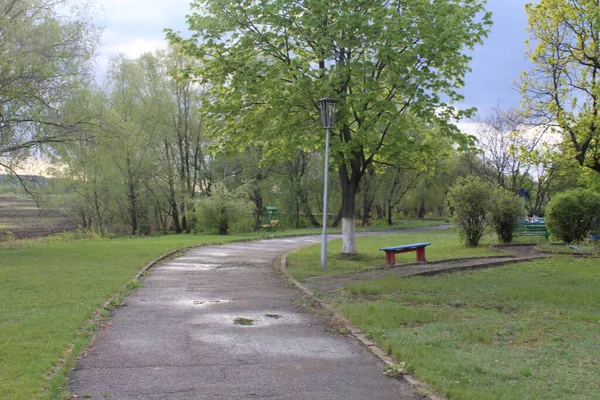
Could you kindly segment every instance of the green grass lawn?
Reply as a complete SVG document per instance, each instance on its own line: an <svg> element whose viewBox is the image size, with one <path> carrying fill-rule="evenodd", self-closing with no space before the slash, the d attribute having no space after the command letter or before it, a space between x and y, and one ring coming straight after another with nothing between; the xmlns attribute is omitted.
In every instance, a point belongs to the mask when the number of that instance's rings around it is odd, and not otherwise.
<svg viewBox="0 0 600 400"><path fill-rule="evenodd" d="M206 242L221 242L258 237L321 233L320 229L290 230L231 236L208 236L176 235L131 239L80 240L60 241L75 235L65 234L43 242L33 240L4 243L0 248L0 399L41 399L48 384L46 375L65 353L69 345L75 345L75 353L85 346L91 333L80 331L95 310L129 280L149 261L173 249ZM393 227L401 228L439 224L444 221L403 221ZM51 398L60 392L62 388L53 386L65 383L64 369L51 382ZM369 229L380 229L389 227L372 227Z"/></svg>
<svg viewBox="0 0 600 400"><path fill-rule="evenodd" d="M331 299L350 319L399 361L405 361L414 373L450 399L597 399L599 394L600 372L600 265L597 259L557 257L549 259L498 268L429 277L391 278L349 285L339 297Z"/></svg>
<svg viewBox="0 0 600 400"><path fill-rule="evenodd" d="M379 231L413 228L432 226L448 224L447 220L437 219L406 219L404 220L399 220L394 222L394 225L390 226L382 221L375 221L372 225L366 226L356 226L356 232ZM276 229L272 232L263 232L263 234L270 235L318 235L322 233L322 228L303 228L301 229L288 229L280 230ZM335 228L329 226L327 230L329 234L337 234L341 233L341 226Z"/></svg>
<svg viewBox="0 0 600 400"><path fill-rule="evenodd" d="M128 281L149 261L173 249L205 242L223 242L242 238L238 236L196 236L175 235L151 238L127 239L83 240L48 243L27 242L23 247L0 248L0 399L32 399L41 398L47 382L46 375L58 361L69 345L75 341L78 333L94 310Z"/></svg>
<svg viewBox="0 0 600 400"><path fill-rule="evenodd" d="M396 233L387 235L359 237L357 243L359 255L351 257L345 257L341 255L341 240L331 241L328 245L328 258L326 271L320 270L320 245L313 245L291 254L288 259L288 270L295 278L301 280L314 276L337 274L360 271L364 269L385 266L385 253L379 250L379 248L390 246L423 242L432 243L426 249L426 258L430 261L443 259L498 255L499 253L488 248L488 244L496 242L493 236L487 236L480 246L476 248L468 248L462 245L459 241L458 233L453 229L446 230L414 233ZM407 263L417 261L415 252L396 254L396 263Z"/></svg>

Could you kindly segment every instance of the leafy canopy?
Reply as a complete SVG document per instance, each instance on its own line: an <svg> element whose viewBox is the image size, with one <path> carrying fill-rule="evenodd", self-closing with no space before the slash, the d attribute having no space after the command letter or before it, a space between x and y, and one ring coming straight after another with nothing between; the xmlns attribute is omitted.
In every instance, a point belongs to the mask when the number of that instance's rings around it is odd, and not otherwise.
<svg viewBox="0 0 600 400"><path fill-rule="evenodd" d="M433 121L447 128L444 132L460 139L459 131L448 122L469 113L455 110L450 104L463 98L456 90L463 85L462 77L469 71L469 57L462 52L481 42L490 24L490 15L484 12L484 0L438 0L369 1L347 0L332 1L314 0L301 1L271 0L261 1L205 0L192 3L193 12L188 18L189 27L195 34L187 40L168 30L168 39L182 45L183 51L202 60L202 68L188 71L189 77L213 83L213 105L207 112L219 121L213 127L213 133L220 138L220 145L237 150L258 139L264 142L264 157L287 157L295 148L312 149L323 142L317 104L319 98L330 96L339 100L339 109L332 147L339 164L361 161L350 169L361 175L376 157L390 160L396 150L410 143L409 131Z"/></svg>
<svg viewBox="0 0 600 400"><path fill-rule="evenodd" d="M67 0L10 0L0 2L0 156L7 167L11 162L27 154L28 149L47 143L54 143L77 138L80 133L80 127L88 122L89 117L80 115L74 116L64 112L64 106L72 102L82 88L82 83L90 69L89 62L95 50L98 28L87 19L87 14L82 12L70 14L66 13Z"/></svg>
<svg viewBox="0 0 600 400"><path fill-rule="evenodd" d="M524 73L521 87L525 99L524 106L540 123L558 130L564 135L568 156L576 160L581 165L600 173L600 119L598 113L600 106L600 87L599 83L600 65L600 8L597 0L542 0L537 4L529 3L526 8L528 16L529 32L529 46L528 54L534 65L533 69Z"/></svg>

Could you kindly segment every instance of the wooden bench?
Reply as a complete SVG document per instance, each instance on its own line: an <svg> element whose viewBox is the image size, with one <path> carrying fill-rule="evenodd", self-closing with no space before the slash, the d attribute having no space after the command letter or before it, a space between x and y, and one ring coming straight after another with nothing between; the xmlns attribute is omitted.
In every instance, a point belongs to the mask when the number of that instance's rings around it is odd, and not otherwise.
<svg viewBox="0 0 600 400"><path fill-rule="evenodd" d="M388 265L395 265L395 254L416 251L417 262L422 262L426 261L425 254L425 247L431 244L429 243L416 243L412 244L397 246L382 248L378 249L381 251L385 251L386 257L386 261Z"/></svg>
<svg viewBox="0 0 600 400"><path fill-rule="evenodd" d="M261 228L269 232L271 232L278 228L280 228L279 220L272 220L267 224L265 224L261 225Z"/></svg>
<svg viewBox="0 0 600 400"><path fill-rule="evenodd" d="M550 234L546 227L545 223L533 222L523 222L520 227L516 229L513 233L514 236L544 236L547 241L549 238Z"/></svg>

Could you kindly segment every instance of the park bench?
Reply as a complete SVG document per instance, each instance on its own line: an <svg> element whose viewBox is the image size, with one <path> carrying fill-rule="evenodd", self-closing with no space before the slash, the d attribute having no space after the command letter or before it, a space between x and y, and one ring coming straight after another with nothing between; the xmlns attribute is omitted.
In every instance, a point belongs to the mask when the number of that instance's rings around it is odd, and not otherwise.
<svg viewBox="0 0 600 400"><path fill-rule="evenodd" d="M422 262L426 261L425 254L425 247L431 244L429 243L416 243L414 244L409 244L405 245L382 248L378 249L381 251L385 251L386 257L386 261L388 265L395 265L395 254L416 251L417 262Z"/></svg>
<svg viewBox="0 0 600 400"><path fill-rule="evenodd" d="M276 229L281 227L279 223L281 221L277 220L270 220L269 223L261 225L261 228L269 232L271 232L275 230Z"/></svg>
<svg viewBox="0 0 600 400"><path fill-rule="evenodd" d="M520 227L516 229L513 233L514 236L544 236L548 241L550 234L546 227L545 223L535 222L523 222Z"/></svg>

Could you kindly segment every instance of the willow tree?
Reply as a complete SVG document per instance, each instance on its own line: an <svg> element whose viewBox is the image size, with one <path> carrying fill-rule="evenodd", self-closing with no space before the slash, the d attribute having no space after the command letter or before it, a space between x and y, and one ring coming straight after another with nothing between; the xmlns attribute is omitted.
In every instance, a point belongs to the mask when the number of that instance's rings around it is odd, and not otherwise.
<svg viewBox="0 0 600 400"><path fill-rule="evenodd" d="M566 154L583 166L600 173L600 0L542 0L537 4L528 4L526 8L528 16L529 42L528 54L535 67L523 74L522 89L524 96L524 106L540 124L560 132L563 136Z"/></svg>
<svg viewBox="0 0 600 400"><path fill-rule="evenodd" d="M90 64L97 42L98 30L83 12L68 13L66 0L0 0L0 165L11 169L12 163L26 157L32 149L48 144L81 139L82 133L89 125L93 118L85 112L74 115L65 112L64 106L76 97L82 88L82 82L89 78Z"/></svg>
<svg viewBox="0 0 600 400"><path fill-rule="evenodd" d="M470 112L457 111L451 104L462 99L458 91L471 59L463 51L477 45L487 33L491 16L483 10L484 0L378 0L366 2L361 0L303 0L291 2L286 0L203 0L192 3L193 12L188 17L189 28L194 34L187 40L169 30L167 34L170 40L181 45L184 52L202 60L202 69L190 71L190 76L213 83L213 107L204 111L217 120L213 132L222 147L244 148L250 142L263 142L263 157L281 158L292 154L295 149L316 149L324 143L324 137L318 114L318 99L329 95L339 101L336 126L332 133L332 162L337 167L343 193L342 207L343 253L356 253L356 242L354 232L355 198L363 177L374 162L392 163L402 155L402 147L412 139L406 132L415 131L415 119L444 126L443 133L459 140L461 135L452 122Z"/></svg>

